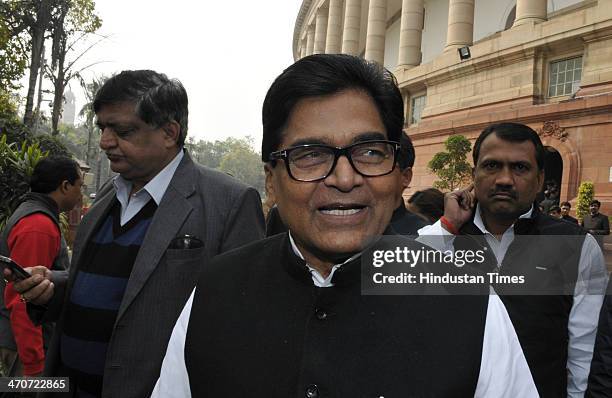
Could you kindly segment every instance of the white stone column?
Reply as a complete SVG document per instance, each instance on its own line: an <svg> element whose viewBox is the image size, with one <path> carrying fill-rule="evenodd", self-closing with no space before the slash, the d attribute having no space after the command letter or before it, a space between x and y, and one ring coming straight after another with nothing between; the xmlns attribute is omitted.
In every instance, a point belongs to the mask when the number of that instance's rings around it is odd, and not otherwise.
<svg viewBox="0 0 612 398"><path fill-rule="evenodd" d="M398 67L403 67L405 68L420 65L422 58L421 47L424 12L424 0L403 0L402 6L399 50L398 61Z"/></svg>
<svg viewBox="0 0 612 398"><path fill-rule="evenodd" d="M300 59L305 57L306 55L306 48L307 50L306 40L304 39L303 38L300 42Z"/></svg>
<svg viewBox="0 0 612 398"><path fill-rule="evenodd" d="M365 59L377 62L382 65L384 61L385 38L387 19L387 0L370 0L369 5L365 55Z"/></svg>
<svg viewBox="0 0 612 398"><path fill-rule="evenodd" d="M345 5L345 16L342 47L342 53L352 55L359 55L360 28L361 26L361 0L346 0Z"/></svg>
<svg viewBox="0 0 612 398"><path fill-rule="evenodd" d="M328 21L325 53L332 54L341 53L342 17L342 0L330 0L329 4Z"/></svg>
<svg viewBox="0 0 612 398"><path fill-rule="evenodd" d="M447 41L445 51L456 49L465 46L472 45L473 41L474 7L474 0L449 0L449 7Z"/></svg>
<svg viewBox="0 0 612 398"><path fill-rule="evenodd" d="M314 43L315 29L313 25L312 24L308 26L308 27L306 39L306 55L312 55L313 53L314 47Z"/></svg>
<svg viewBox="0 0 612 398"><path fill-rule="evenodd" d="M313 53L316 54L324 53L325 51L328 20L328 9L321 7L317 9L316 18L314 40L314 46Z"/></svg>
<svg viewBox="0 0 612 398"><path fill-rule="evenodd" d="M515 21L513 26L516 26L531 22L537 23L541 22L546 21L547 17L547 0L517 0Z"/></svg>

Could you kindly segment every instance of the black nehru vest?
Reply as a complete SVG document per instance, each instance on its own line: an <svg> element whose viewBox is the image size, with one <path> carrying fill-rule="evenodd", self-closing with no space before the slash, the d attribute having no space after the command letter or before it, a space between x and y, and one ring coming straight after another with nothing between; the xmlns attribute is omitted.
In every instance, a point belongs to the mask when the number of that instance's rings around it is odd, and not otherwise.
<svg viewBox="0 0 612 398"><path fill-rule="evenodd" d="M316 287L304 262L292 252L287 234L283 233L218 256L201 274L192 307L185 347L185 357L192 396L197 397L408 397L473 397L478 383L488 296L369 296L361 294L359 259L343 265L334 274L332 287L324 288ZM421 246L411 241L408 245Z"/></svg>
<svg viewBox="0 0 612 398"><path fill-rule="evenodd" d="M523 286L493 285L507 309L518 336L539 393L543 397L565 397L567 392L567 362L569 337L568 330L569 315L573 304L573 294L578 273L578 267L585 234L584 230L577 225L553 218L534 209L532 217L519 219L514 225L515 239L511 244L501 264L498 264L487 243L482 232L475 226L472 220L461 228L461 234L469 236L455 239L455 250L469 249L473 250L486 248L486 261L481 267L481 271L492 272L507 276L524 276L526 281Z"/></svg>

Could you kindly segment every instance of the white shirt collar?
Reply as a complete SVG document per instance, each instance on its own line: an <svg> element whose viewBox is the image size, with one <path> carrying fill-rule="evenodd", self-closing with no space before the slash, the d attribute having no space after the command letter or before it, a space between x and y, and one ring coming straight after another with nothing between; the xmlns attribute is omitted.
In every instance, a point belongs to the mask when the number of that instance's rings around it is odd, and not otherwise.
<svg viewBox="0 0 612 398"><path fill-rule="evenodd" d="M159 173L140 190L132 195L137 196L144 192L148 193L153 200L159 205L164 195L177 168L184 156L183 150L181 149L171 162L166 165ZM120 174L114 178L113 183L115 187L119 201L127 203L127 200L132 188L132 182L123 178Z"/></svg>
<svg viewBox="0 0 612 398"><path fill-rule="evenodd" d="M482 218L481 213L482 210L479 203L478 202L476 208L475 212L474 221L475 226L482 232L486 234L491 234L486 228L484 224L484 222ZM532 205L529 210L520 216L518 217L521 218L530 218L532 214L533 210L533 205ZM513 231L514 224L508 228L508 230L512 229Z"/></svg>
<svg viewBox="0 0 612 398"><path fill-rule="evenodd" d="M330 273L327 277L323 277L319 272L319 271L312 267L306 262L306 265L310 272L315 286L320 287L333 287L332 279L335 272L338 269L343 265L357 258L361 255L361 252L352 256L341 264L337 264L332 267ZM295 243L290 231L288 233L291 246L295 254L300 258L305 261L304 257Z"/></svg>

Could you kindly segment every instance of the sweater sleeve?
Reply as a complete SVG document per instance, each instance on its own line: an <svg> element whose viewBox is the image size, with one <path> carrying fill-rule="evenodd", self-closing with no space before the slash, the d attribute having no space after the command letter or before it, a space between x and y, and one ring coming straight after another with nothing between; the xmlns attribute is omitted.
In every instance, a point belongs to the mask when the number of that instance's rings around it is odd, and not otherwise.
<svg viewBox="0 0 612 398"><path fill-rule="evenodd" d="M13 228L8 238L8 242L11 258L25 268L33 266L40 265L50 268L59 252L61 237L60 232L55 223L45 215L37 213L23 218ZM41 373L44 367L45 355L43 345L42 327L34 325L27 315L25 303L21 302L19 296L13 288L13 284L9 283L6 288L4 298L6 306L10 313L10 321L16 344L19 357L23 365L24 375L35 375Z"/></svg>

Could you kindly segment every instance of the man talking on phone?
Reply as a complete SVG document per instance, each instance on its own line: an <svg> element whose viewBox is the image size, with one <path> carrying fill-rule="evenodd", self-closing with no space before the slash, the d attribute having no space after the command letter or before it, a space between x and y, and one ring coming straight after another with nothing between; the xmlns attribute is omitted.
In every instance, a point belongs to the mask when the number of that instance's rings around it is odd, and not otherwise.
<svg viewBox="0 0 612 398"><path fill-rule="evenodd" d="M81 202L82 176L77 162L67 157L42 158L35 167L30 182L30 191L9 219L1 235L0 242L0 254L11 257L14 261L24 267L41 265L55 271L67 270L69 263L65 242L61 234L59 216L61 212L70 211ZM2 305L0 312L0 358L7 376L36 376L42 374L45 358L44 348L49 341L52 330L50 325L35 326L26 314L26 304L10 283L7 286L3 279L0 286Z"/></svg>
<svg viewBox="0 0 612 398"><path fill-rule="evenodd" d="M586 389L599 313L607 281L607 276L602 253L593 237L576 225L552 217L539 211L535 199L544 182L545 149L537 133L528 126L515 123L499 123L487 127L475 141L473 152L473 188L446 193L444 215L434 224L418 230L420 237L443 236L432 241L441 251L483 248L487 254L481 270L507 277L524 277L538 286L535 290L520 290L520 286L513 291L499 284L493 286L506 306L524 352L540 396L545 397L582 397Z"/></svg>

